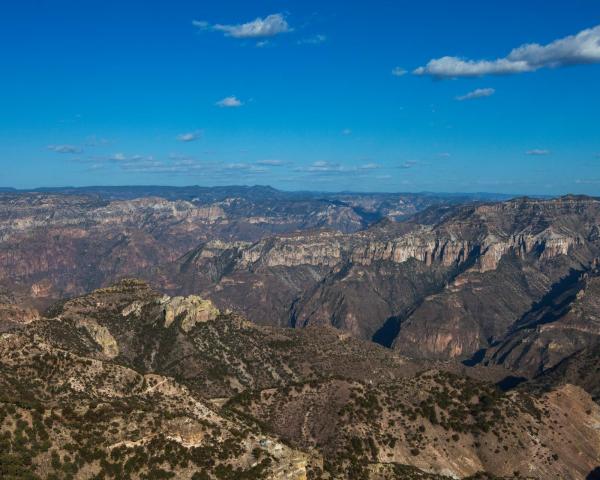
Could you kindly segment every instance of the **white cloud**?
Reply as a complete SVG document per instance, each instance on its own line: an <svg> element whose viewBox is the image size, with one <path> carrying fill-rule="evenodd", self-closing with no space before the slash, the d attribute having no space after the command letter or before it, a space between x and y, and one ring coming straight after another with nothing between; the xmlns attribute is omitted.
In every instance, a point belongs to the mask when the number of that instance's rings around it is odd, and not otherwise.
<svg viewBox="0 0 600 480"><path fill-rule="evenodd" d="M122 153L115 153L110 159L114 161L125 161L129 159Z"/></svg>
<svg viewBox="0 0 600 480"><path fill-rule="evenodd" d="M333 175L354 176L364 176L369 171L379 169L380 165L373 163L369 163L357 166L345 166L338 163L334 163L326 161L316 161L307 166L301 166L294 169L295 172L304 172L308 174L313 178L320 175L327 176Z"/></svg>
<svg viewBox="0 0 600 480"><path fill-rule="evenodd" d="M313 163L307 166L298 167L293 170L298 172L319 173L328 174L326 173L340 172L344 172L348 170L339 164L326 161L314 161Z"/></svg>
<svg viewBox="0 0 600 480"><path fill-rule="evenodd" d="M589 185L600 185L600 179L576 179L575 182L576 184Z"/></svg>
<svg viewBox="0 0 600 480"><path fill-rule="evenodd" d="M399 166L399 168L404 169L409 169L417 165L418 162L417 162L413 160L405 161L405 162Z"/></svg>
<svg viewBox="0 0 600 480"><path fill-rule="evenodd" d="M239 99L234 96L229 96L217 102L216 103L217 106L224 108L233 108L242 106L243 104Z"/></svg>
<svg viewBox="0 0 600 480"><path fill-rule="evenodd" d="M193 131L195 132L191 132L183 133L177 136L177 140L183 142L189 142L194 141L200 138L202 132L198 131Z"/></svg>
<svg viewBox="0 0 600 480"><path fill-rule="evenodd" d="M341 133L343 134L341 135L348 136L352 134L352 130L348 128L344 129L343 129Z"/></svg>
<svg viewBox="0 0 600 480"><path fill-rule="evenodd" d="M339 171L343 168L338 164L333 164L329 162L325 161L314 161L313 164L308 167L308 171Z"/></svg>
<svg viewBox="0 0 600 480"><path fill-rule="evenodd" d="M374 163L368 163L363 165L362 165L358 168L361 170L372 170L380 168L380 167L378 164Z"/></svg>
<svg viewBox="0 0 600 480"><path fill-rule="evenodd" d="M255 162L259 165L270 166L282 166L286 163L281 160L280 160L272 159L274 160L267 159L266 160L262 160Z"/></svg>
<svg viewBox="0 0 600 480"><path fill-rule="evenodd" d="M464 95L456 97L456 100L461 101L469 100L478 98L489 97L495 93L495 89L491 88L480 88L472 91Z"/></svg>
<svg viewBox="0 0 600 480"><path fill-rule="evenodd" d="M529 150L525 153L528 155L536 156L540 156L549 155L551 152L549 150L545 149L531 149L533 150Z"/></svg>
<svg viewBox="0 0 600 480"><path fill-rule="evenodd" d="M442 158L450 158L451 156L452 155L448 152L441 152L437 155Z"/></svg>
<svg viewBox="0 0 600 480"><path fill-rule="evenodd" d="M62 144L64 145L48 145L47 147L48 149L57 153L68 154L77 154L82 152L82 148L79 147L74 145L66 145Z"/></svg>
<svg viewBox="0 0 600 480"><path fill-rule="evenodd" d="M113 162L118 163L122 166L127 165L137 164L147 162L153 162L155 161L152 156L134 155L128 156L123 153L119 152L107 157L94 157L94 160L98 161L100 160Z"/></svg>
<svg viewBox="0 0 600 480"><path fill-rule="evenodd" d="M261 174L269 172L266 168L245 163L231 163L225 165L224 168L225 171L229 171L242 172L248 174Z"/></svg>
<svg viewBox="0 0 600 480"><path fill-rule="evenodd" d="M407 72L406 70L402 68L397 66L391 72L393 76L399 76L397 77L404 76Z"/></svg>
<svg viewBox="0 0 600 480"><path fill-rule="evenodd" d="M225 168L229 170L246 170L252 167L248 164L244 163L230 163L225 165Z"/></svg>
<svg viewBox="0 0 600 480"><path fill-rule="evenodd" d="M327 36L322 34L318 34L313 36L302 39L297 42L298 45L316 45L324 43L327 39Z"/></svg>
<svg viewBox="0 0 600 480"><path fill-rule="evenodd" d="M227 24L217 24L211 25L205 21L193 21L192 24L201 29L206 29L223 32L227 36L235 38L256 38L271 37L283 33L291 32L293 30L286 21L284 15L279 13L266 16L264 19L259 17L252 21L246 23L229 25Z"/></svg>
<svg viewBox="0 0 600 480"><path fill-rule="evenodd" d="M472 77L486 75L502 75L536 71L542 68L555 68L570 65L600 63L600 25L592 28L583 30L575 35L568 36L554 41L546 45L532 44L525 44L512 50L506 57L493 60L472 60L451 56L446 56L431 60L424 66L415 69L413 73L417 75L429 75L440 78L461 77Z"/></svg>
<svg viewBox="0 0 600 480"><path fill-rule="evenodd" d="M115 168L125 173L130 174L178 176L197 176L208 177L218 180L224 180L230 182L231 178L242 177L250 178L270 173L268 166L277 166L276 161L252 164L243 162L224 164L218 161L201 161L188 156L173 154L168 155L165 159L157 159L152 156L136 155L127 155L123 153L116 153L110 156L90 158L91 164L90 168L96 169L105 168Z"/></svg>

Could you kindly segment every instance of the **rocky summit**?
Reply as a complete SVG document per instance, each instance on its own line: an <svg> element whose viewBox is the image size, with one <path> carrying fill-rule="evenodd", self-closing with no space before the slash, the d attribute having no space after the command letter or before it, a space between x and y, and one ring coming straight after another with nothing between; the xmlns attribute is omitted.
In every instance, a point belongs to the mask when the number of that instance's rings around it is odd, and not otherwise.
<svg viewBox="0 0 600 480"><path fill-rule="evenodd" d="M1 193L0 198L0 479L164 479L387 480L398 479L594 479L600 470L600 199L582 196L507 199L379 194L290 194L270 189L138 187Z"/></svg>

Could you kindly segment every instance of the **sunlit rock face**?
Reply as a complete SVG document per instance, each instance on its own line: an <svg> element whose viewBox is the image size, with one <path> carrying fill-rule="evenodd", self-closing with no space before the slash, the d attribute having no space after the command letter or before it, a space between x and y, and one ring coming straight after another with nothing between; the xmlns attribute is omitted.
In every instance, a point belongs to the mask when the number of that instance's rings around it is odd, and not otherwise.
<svg viewBox="0 0 600 480"><path fill-rule="evenodd" d="M54 190L50 193L40 192L0 193L0 285L29 289L29 294L45 306L59 298L81 294L126 277L141 276L149 269L174 262L202 244L225 242L230 245L239 242L255 242L264 238L292 232L329 229L333 232L351 233L362 230L377 219L404 217L439 202L450 204L467 200L412 194L303 194L282 192L266 187L171 188L167 187L98 187L94 188ZM271 265L311 261L305 258L309 253L272 252ZM245 255L248 262L253 262L257 254L249 251ZM335 256L336 251L326 251L328 257ZM171 290L172 284L158 283Z"/></svg>
<svg viewBox="0 0 600 480"><path fill-rule="evenodd" d="M371 339L411 356L438 359L465 358L504 339L535 304L543 300L571 271L586 272L600 255L600 210L598 199L570 196L552 200L520 199L503 202L431 207L401 222L381 219L369 226L329 229L336 217L343 223L354 217L347 208L359 208L370 215L378 211L371 198L349 197L334 204L310 200L295 203L252 203L245 197L213 198L201 205L192 196L185 200L155 198L104 200L98 198L37 194L26 200L11 196L0 216L0 284L17 283L36 307L43 307L54 297L71 296L122 277L142 277L171 296L174 304L165 308L165 323L172 324L178 315L185 319L180 327L187 329L214 316L214 310L239 312L258 324L298 327L330 325L364 339ZM144 308L132 304L130 313L140 315ZM213 305L180 298L192 295Z"/></svg>
<svg viewBox="0 0 600 480"><path fill-rule="evenodd" d="M588 271L600 255L600 208L598 200L586 197L565 197L553 200L522 199L501 203L433 209L404 223L380 222L363 231L350 234L327 231L305 232L275 236L250 244L221 242L202 245L180 261L178 266L160 271L168 282L187 293L200 292L201 296L212 299L217 307L241 312L257 323L301 327L312 325L332 325L361 338L372 339L412 356L438 359L465 358L503 338L532 307L546 296L572 271Z"/></svg>
<svg viewBox="0 0 600 480"><path fill-rule="evenodd" d="M189 332L196 324L209 321L216 319L220 312L209 300L204 300L197 296L179 297L161 299L161 303L164 307L164 325L167 329L176 318L180 318L182 331Z"/></svg>

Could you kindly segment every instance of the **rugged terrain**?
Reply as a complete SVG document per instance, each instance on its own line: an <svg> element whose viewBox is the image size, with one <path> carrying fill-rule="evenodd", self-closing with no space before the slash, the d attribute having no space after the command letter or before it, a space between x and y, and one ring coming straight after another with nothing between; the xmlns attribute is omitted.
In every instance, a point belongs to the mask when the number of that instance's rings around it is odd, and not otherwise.
<svg viewBox="0 0 600 480"><path fill-rule="evenodd" d="M596 290L597 265L600 254L600 201L594 198L570 196L548 200L523 198L499 202L457 204L454 196L435 206L426 206L440 198L425 196L289 194L266 188L238 189L167 189L140 187L140 191L104 188L71 191L4 194L0 206L0 284L16 301L0 303L0 320L11 302L34 317L55 299L79 294L128 276L141 277L170 295L197 294L213 301L218 308L234 310L257 324L300 328L312 325L328 325L397 350L407 357L429 360L463 360L472 365L480 363L501 365L526 378L536 377L582 349L594 346L598 338ZM135 196L159 193L168 198Z"/></svg>
<svg viewBox="0 0 600 480"><path fill-rule="evenodd" d="M263 187L215 188L99 188L0 193L0 477L13 479L190 478L346 479L551 478L594 479L600 466L600 199L577 196L546 199L519 198L500 202L450 196L286 193Z"/></svg>
<svg viewBox="0 0 600 480"><path fill-rule="evenodd" d="M426 359L459 359L477 363L487 354L488 362L501 364L529 376L540 373L580 349L595 343L600 332L595 320L598 310L595 293L597 261L600 256L600 200L584 197L565 197L553 200L518 199L500 203L433 208L402 223L383 220L362 231L349 234L324 230L280 235L252 243L206 242L174 263L152 269L146 277L171 292L200 292L219 306L241 312L256 323L296 327L330 325L393 348L410 357ZM533 342L533 335L546 336L536 340L540 347L524 348L523 335Z"/></svg>
<svg viewBox="0 0 600 480"><path fill-rule="evenodd" d="M418 364L374 343L359 340L330 327L310 327L299 330L255 325L234 314L220 311L201 297L167 297L140 281L128 280L52 306L41 319L17 323L0 337L1 430L3 450L0 471L15 478L321 478L325 479L462 478L486 472L487 478L585 478L600 462L600 408L583 389L567 384L541 392L525 390L503 392L492 384L451 373L441 364Z"/></svg>
<svg viewBox="0 0 600 480"><path fill-rule="evenodd" d="M267 187L100 187L75 189L51 189L26 192L0 192L0 284L25 297L30 297L34 306L46 306L53 300L86 292L111 283L123 277L135 275L154 266L173 262L203 242L212 241L257 241L270 235L301 230L324 228L345 232L355 232L384 217L403 218L434 204L454 204L470 197L417 194L349 194L344 195L283 192Z"/></svg>

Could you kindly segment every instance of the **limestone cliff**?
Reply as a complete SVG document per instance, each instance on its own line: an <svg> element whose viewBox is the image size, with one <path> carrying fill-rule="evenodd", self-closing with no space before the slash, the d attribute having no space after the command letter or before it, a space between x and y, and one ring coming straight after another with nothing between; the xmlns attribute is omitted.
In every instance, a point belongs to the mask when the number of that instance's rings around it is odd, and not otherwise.
<svg viewBox="0 0 600 480"><path fill-rule="evenodd" d="M180 318L182 331L189 332L197 323L205 322L216 319L220 312L209 300L203 300L199 297L194 295L186 297L164 297L159 301L163 307L164 317L164 325L167 329L176 318Z"/></svg>

